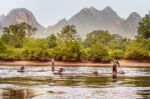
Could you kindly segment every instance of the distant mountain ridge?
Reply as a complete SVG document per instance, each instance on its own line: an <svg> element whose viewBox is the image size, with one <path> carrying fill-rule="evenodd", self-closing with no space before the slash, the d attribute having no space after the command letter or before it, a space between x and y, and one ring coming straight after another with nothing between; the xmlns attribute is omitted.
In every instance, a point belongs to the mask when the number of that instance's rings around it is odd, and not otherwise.
<svg viewBox="0 0 150 99"><path fill-rule="evenodd" d="M80 36L85 37L87 33L92 32L94 30L98 30L102 29L103 30L107 30L113 33L119 34L126 37L133 38L137 33L137 29L138 23L141 19L140 15L139 14L135 12L131 13L127 19L126 20L117 15L117 14L111 7L107 7L102 10L98 10L93 7L89 7L91 8L85 8L83 9L68 20L68 21L64 19L60 21L56 24L52 26L48 27L47 31L50 33L56 33L61 31L62 27L68 24L73 25L71 24L75 25L80 35Z"/></svg>
<svg viewBox="0 0 150 99"><path fill-rule="evenodd" d="M3 27L7 27L7 26L15 24L24 22L28 24L33 26L34 27L38 28L42 28L42 25L39 24L36 20L36 19L32 13L28 10L24 8L16 8L18 9L14 9L9 12L7 16L6 16L0 21L0 25Z"/></svg>
<svg viewBox="0 0 150 99"><path fill-rule="evenodd" d="M133 37L137 35L137 30L138 24L141 20L141 18L139 14L135 12L134 12L130 14L129 17L120 24L118 24L120 25L116 27L114 31L113 29L114 34L115 32L121 34L119 35L123 35L127 37Z"/></svg>
<svg viewBox="0 0 150 99"><path fill-rule="evenodd" d="M25 8L18 8L11 10L7 15L2 18L0 16L1 21L0 22L0 32L1 34L3 30L1 30L5 27L9 27L7 26L12 25L20 23L26 23L32 26L33 27L35 27L37 29L35 37L41 37L43 32L45 29L43 26L38 23L35 17L32 13L33 12L31 12Z"/></svg>
<svg viewBox="0 0 150 99"><path fill-rule="evenodd" d="M0 22L4 20L3 19L5 18L5 15L1 15L0 18Z"/></svg>
<svg viewBox="0 0 150 99"><path fill-rule="evenodd" d="M44 28L43 26L39 24L33 14L28 10L24 8L19 8L11 10L8 14L9 15L3 16L5 15L0 16L0 26L2 27L0 28L9 26L9 25L18 23L25 22L32 26L37 28L39 30L36 34L35 37L46 37L53 33L57 33L60 32L65 25L75 25L78 32L80 36L84 38L85 37L87 33L91 32L94 30L107 30L111 32L109 33L116 33L127 37L132 38L137 34L137 29L138 23L141 19L141 17L138 13L134 12L130 14L128 18L126 19L121 18L111 7L107 7L102 10L99 10L93 7L89 7L91 8L85 8L81 10L76 14L69 19L70 20L67 20L64 18L54 25L47 27L49 28Z"/></svg>

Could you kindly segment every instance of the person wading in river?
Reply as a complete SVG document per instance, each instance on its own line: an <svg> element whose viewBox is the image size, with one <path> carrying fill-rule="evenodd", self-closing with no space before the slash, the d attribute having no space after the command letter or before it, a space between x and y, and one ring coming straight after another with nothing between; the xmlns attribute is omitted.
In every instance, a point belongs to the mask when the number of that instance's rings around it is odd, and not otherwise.
<svg viewBox="0 0 150 99"><path fill-rule="evenodd" d="M61 67L58 71L52 72L56 75L62 75L62 72L65 70L62 68Z"/></svg>
<svg viewBox="0 0 150 99"><path fill-rule="evenodd" d="M25 67L23 65L20 69L20 70L17 71L19 72L25 72Z"/></svg>
<svg viewBox="0 0 150 99"><path fill-rule="evenodd" d="M116 59L114 59L113 62L113 66L112 70L113 74L112 76L113 78L117 78L117 67L120 67L120 64L118 60Z"/></svg>
<svg viewBox="0 0 150 99"><path fill-rule="evenodd" d="M52 72L56 71L55 70L55 66L54 68L55 63L54 58L52 58L51 63L52 63L51 66Z"/></svg>

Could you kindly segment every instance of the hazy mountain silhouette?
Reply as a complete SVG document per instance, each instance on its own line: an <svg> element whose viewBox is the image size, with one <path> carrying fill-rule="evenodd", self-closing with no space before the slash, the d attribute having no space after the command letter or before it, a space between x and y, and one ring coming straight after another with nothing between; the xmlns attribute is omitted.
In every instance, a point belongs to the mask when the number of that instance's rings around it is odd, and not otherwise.
<svg viewBox="0 0 150 99"><path fill-rule="evenodd" d="M131 13L129 17L118 26L113 30L114 32L118 33L127 37L131 37L132 39L136 34L137 36L137 30L138 24L141 19L140 15L138 13L134 12L132 13Z"/></svg>
<svg viewBox="0 0 150 99"><path fill-rule="evenodd" d="M2 27L6 27L10 25L24 22L28 24L33 26L34 27L38 28L38 29L43 27L36 21L36 19L32 13L28 10L24 8L19 8L11 10L8 14L0 23Z"/></svg>
<svg viewBox="0 0 150 99"><path fill-rule="evenodd" d="M81 37L85 37L87 33L91 32L94 30L107 30L111 32L112 33L117 33L124 36L132 38L133 37L137 34L137 29L138 23L141 19L140 15L139 14L135 12L131 13L127 19L126 20L120 17L111 7L107 7L102 10L98 10L93 7L89 7L91 8L85 8L83 9L73 16L68 20L65 19L65 18L59 21L59 22L52 26L49 26L47 29L40 25L37 21L33 14L28 10L24 8L18 8L10 11L7 16L2 15L1 17L0 15L0 26L2 27L6 27L12 24L14 24L18 23L25 22L40 30L40 31L37 32L35 36L42 37L46 37L53 33L57 33L60 32L65 25L75 25L78 32Z"/></svg>
<svg viewBox="0 0 150 99"><path fill-rule="evenodd" d="M0 23L1 29L0 27L0 32L2 32L3 27L8 27L10 25L21 23L25 22L26 23L32 26L32 27L36 27L37 29L35 36L38 37L39 37L43 36L43 32L45 29L43 26L38 23L35 17L32 13L33 12L31 12L25 8L18 8L11 10L8 14L8 15L2 18L0 18L1 19Z"/></svg>
<svg viewBox="0 0 150 99"><path fill-rule="evenodd" d="M131 38L135 36L137 32L137 29L138 23L141 19L140 15L136 13L135 12L130 15L126 20L117 15L117 14L113 9L112 11L111 7L107 7L101 11L94 8L95 7L91 7L89 8L85 8L83 9L72 17L67 21L66 20L60 21L56 24L52 26L48 27L49 34L50 33L56 33L61 31L62 27L68 24L72 25L73 24L75 25L80 35L80 36L85 37L87 33L92 32L94 30L100 30L98 29L106 30L110 31L112 33L116 33L120 34L124 36L131 37Z"/></svg>
<svg viewBox="0 0 150 99"><path fill-rule="evenodd" d="M1 15L0 18L0 22L4 20L3 19L5 18L5 15Z"/></svg>

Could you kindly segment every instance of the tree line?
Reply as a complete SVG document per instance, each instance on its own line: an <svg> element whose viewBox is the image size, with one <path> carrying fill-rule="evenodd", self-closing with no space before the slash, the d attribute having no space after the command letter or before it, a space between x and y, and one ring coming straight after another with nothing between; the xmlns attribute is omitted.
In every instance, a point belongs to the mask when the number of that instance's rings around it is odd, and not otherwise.
<svg viewBox="0 0 150 99"><path fill-rule="evenodd" d="M49 60L54 57L56 60L65 61L83 61L104 62L109 62L113 59L115 58L120 59L124 59L144 61L150 61L150 13L149 13L139 22L138 31L138 33L135 39L129 39L125 37L123 37L117 34L112 34L107 31L101 30L96 30L92 32L87 34L85 39L81 39L77 32L76 27L73 25L68 25L64 27L63 28L61 32L57 34L52 34L48 37L43 39L39 38L35 38L31 36L35 33L36 29L29 25L25 23L18 24L12 25L3 29L3 33L0 38L0 60L40 60L44 61Z"/></svg>

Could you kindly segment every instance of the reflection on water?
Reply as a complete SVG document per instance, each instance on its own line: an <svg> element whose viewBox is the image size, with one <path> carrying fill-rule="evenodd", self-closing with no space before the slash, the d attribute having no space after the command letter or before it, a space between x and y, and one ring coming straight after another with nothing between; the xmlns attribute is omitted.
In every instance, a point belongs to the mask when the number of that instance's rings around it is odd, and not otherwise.
<svg viewBox="0 0 150 99"><path fill-rule="evenodd" d="M148 90L139 90L138 89L137 94L142 96L142 98L147 99L149 99L150 97L150 89Z"/></svg>
<svg viewBox="0 0 150 99"><path fill-rule="evenodd" d="M32 91L28 89L15 90L13 89L3 89L2 93L2 97L1 95L2 99L27 99L32 98L34 94L33 91Z"/></svg>
<svg viewBox="0 0 150 99"><path fill-rule="evenodd" d="M18 67L9 67L1 66L0 73L0 99L137 99L141 98L148 99L150 98L150 68L123 68L126 73L125 75L118 75L118 79L112 79L111 74L111 68L101 67L102 68L94 67L64 67L65 71L63 76L55 75L53 75L50 70L49 72L50 67L28 67L26 68L27 72L23 73L20 73L16 71L20 68ZM97 76L86 75L90 74L94 71L98 71L102 75L95 77Z"/></svg>

